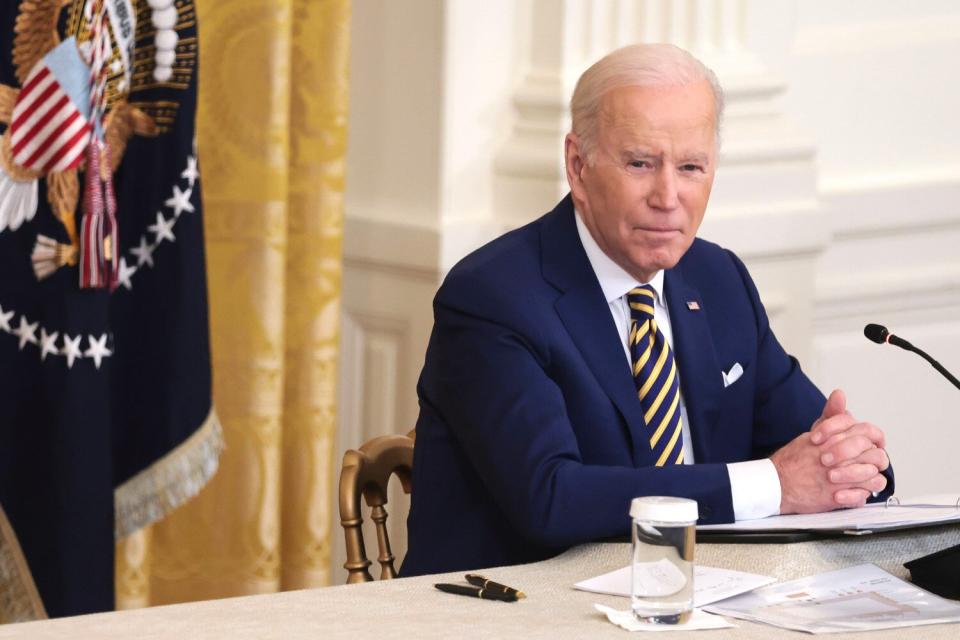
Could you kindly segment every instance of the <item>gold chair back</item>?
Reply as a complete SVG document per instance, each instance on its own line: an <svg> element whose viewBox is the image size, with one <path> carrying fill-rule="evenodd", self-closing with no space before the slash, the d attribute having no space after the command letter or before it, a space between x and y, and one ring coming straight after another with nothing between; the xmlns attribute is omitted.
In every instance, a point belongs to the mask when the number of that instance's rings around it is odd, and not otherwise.
<svg viewBox="0 0 960 640"><path fill-rule="evenodd" d="M347 584L374 580L368 569L372 563L367 557L362 530L361 496L371 510L371 518L375 524L379 551L377 560L381 566L380 579L391 579L397 576L386 526L387 513L384 507L387 502L387 490L390 477L395 474L400 481L404 492L409 494L411 489L411 476L415 431L411 431L408 435L392 435L376 437L363 444L358 450L345 451L340 477L339 494L340 516L345 535L347 558L344 567L348 572Z"/></svg>

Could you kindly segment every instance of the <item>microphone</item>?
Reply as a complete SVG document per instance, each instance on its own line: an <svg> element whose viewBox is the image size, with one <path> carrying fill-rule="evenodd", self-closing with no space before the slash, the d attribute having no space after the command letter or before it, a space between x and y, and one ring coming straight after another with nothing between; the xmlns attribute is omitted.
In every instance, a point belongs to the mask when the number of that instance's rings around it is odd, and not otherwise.
<svg viewBox="0 0 960 640"><path fill-rule="evenodd" d="M903 563L910 572L913 583L920 587L947 598L960 599L960 545L954 545L937 552ZM955 386L960 389L960 381L926 353L909 342L890 333L885 326L874 324L867 324L864 328L864 335L872 341L879 344L888 343L918 354L926 360Z"/></svg>
<svg viewBox="0 0 960 640"><path fill-rule="evenodd" d="M918 354L930 363L934 368L951 382L956 387L960 390L960 381L935 360L924 351L916 347L909 342L889 332L887 328L881 325L875 324L867 324L864 328L864 335L870 340L879 344L888 343Z"/></svg>

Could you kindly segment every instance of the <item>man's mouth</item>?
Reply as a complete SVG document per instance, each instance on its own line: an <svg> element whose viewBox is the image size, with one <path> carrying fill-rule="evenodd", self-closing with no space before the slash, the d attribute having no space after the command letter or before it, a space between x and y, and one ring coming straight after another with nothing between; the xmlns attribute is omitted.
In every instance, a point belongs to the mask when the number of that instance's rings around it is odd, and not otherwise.
<svg viewBox="0 0 960 640"><path fill-rule="evenodd" d="M640 231L648 233L661 234L679 233L681 231L677 228L645 227L638 226L633 228L636 231Z"/></svg>

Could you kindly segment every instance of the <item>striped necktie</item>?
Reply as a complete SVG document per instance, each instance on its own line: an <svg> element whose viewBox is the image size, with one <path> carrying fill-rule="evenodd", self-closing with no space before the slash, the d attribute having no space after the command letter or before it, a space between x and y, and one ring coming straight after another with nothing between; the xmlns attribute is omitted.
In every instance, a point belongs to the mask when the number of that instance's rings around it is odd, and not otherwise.
<svg viewBox="0 0 960 640"><path fill-rule="evenodd" d="M644 419L648 429L650 445L656 459L656 466L683 463L683 447L679 384L679 378L674 357L662 331L658 328L654 316L654 290L649 284L631 290L627 295L631 316L629 343L635 384L644 413Z"/></svg>

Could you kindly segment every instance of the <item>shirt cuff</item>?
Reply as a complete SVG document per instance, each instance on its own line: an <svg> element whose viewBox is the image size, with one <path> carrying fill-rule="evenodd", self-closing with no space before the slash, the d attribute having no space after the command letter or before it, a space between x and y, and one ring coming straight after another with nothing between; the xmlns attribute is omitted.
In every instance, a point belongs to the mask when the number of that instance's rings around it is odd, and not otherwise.
<svg viewBox="0 0 960 640"><path fill-rule="evenodd" d="M761 459L727 464L734 516L737 521L765 518L779 513L781 498L781 488L777 471L771 460Z"/></svg>

